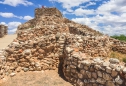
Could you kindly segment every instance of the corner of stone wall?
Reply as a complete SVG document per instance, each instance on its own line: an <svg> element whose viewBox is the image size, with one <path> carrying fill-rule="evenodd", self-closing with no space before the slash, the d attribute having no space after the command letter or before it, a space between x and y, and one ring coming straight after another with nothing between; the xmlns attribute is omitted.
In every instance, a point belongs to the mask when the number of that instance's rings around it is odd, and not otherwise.
<svg viewBox="0 0 126 86"><path fill-rule="evenodd" d="M73 49L68 47L67 49L66 47L66 52L67 58L65 58L63 66L63 69L64 75L68 81L72 83L73 85L78 86L91 86L89 85L94 86L126 86L126 68L125 64L121 62L117 59L113 58L107 59L103 59L102 57L98 57L94 58L88 56L84 53L80 52L75 52Z"/></svg>

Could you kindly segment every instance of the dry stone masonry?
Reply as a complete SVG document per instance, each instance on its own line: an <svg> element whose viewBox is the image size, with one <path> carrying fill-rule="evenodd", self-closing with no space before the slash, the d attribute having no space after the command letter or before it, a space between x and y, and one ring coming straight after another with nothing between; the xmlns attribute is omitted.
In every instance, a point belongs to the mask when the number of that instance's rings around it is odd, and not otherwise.
<svg viewBox="0 0 126 86"><path fill-rule="evenodd" d="M42 16L50 16L54 15L58 17L62 17L62 15L60 11L58 10L56 9L58 8L47 8L49 9L45 8L41 9L42 8L38 8L36 9L35 10L35 18L38 18Z"/></svg>
<svg viewBox="0 0 126 86"><path fill-rule="evenodd" d="M0 24L0 38L4 36L4 35L8 35L7 34L8 27L4 25Z"/></svg>
<svg viewBox="0 0 126 86"><path fill-rule="evenodd" d="M120 63L118 59L112 58L111 58L107 60L106 60L101 57L97 57L93 58L81 52L76 52L72 50L74 49L70 48L65 50L67 51L65 52L70 52L68 53L67 53L67 57L65 58L63 66L63 70L64 74L68 81L72 83L73 85L78 86L126 86L126 69L125 65ZM70 50L71 52L68 51Z"/></svg>
<svg viewBox="0 0 126 86"><path fill-rule="evenodd" d="M62 70L66 79L75 86L126 86L126 64L122 62L115 58L109 58L109 54L111 50L116 51L123 53L126 53L126 43L113 39L108 36L104 35L99 32L88 27L89 26L79 24L62 17L62 14L55 8L37 8L35 11L35 18L19 26L17 32L17 38L4 49L0 51L0 79L2 79L6 76L13 76L17 73L21 71L27 72L28 71L54 70L58 68L61 72Z"/></svg>
<svg viewBox="0 0 126 86"><path fill-rule="evenodd" d="M113 51L117 51L121 53L126 54L126 42L121 41L111 38L110 41L112 41L113 45L112 44L112 49Z"/></svg>

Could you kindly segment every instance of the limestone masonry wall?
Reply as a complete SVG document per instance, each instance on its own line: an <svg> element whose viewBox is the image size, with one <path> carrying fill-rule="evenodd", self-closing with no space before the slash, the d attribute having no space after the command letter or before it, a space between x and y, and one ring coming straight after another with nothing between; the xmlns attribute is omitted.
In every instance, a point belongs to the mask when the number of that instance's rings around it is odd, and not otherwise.
<svg viewBox="0 0 126 86"><path fill-rule="evenodd" d="M66 79L75 86L126 86L126 64L122 62L115 58L109 58L110 51L117 51L122 53L126 53L126 44L125 42L121 42L104 35L97 31L93 30L87 26L76 23L64 18L54 15L50 13L47 15L51 8L49 10L45 8L39 8L36 12L37 18L31 20L24 24L19 26L17 33L17 38L13 40L13 42L4 49L0 51L0 79L2 79L6 76L13 76L17 73L21 71L27 72L28 71L54 70L58 68L62 71ZM46 10L47 13L43 14L42 13L38 13L39 10ZM31 23L28 22L33 22Z"/></svg>
<svg viewBox="0 0 126 86"><path fill-rule="evenodd" d="M52 30L55 29L59 29L58 31L60 32L64 32L64 30L68 30L69 28L69 32L72 33L79 35L92 35L90 36L99 35L104 35L102 34L98 31L94 30L93 29L88 27L89 26L79 24L72 21L68 19L62 17L62 15L60 11L55 8L38 8L36 9L35 10L35 18L23 24L18 26L18 28L17 33L23 30L32 29L35 27L36 28L46 28L50 29L45 31L47 32L48 31L53 32ZM55 32L56 32L55 30L54 33Z"/></svg>
<svg viewBox="0 0 126 86"><path fill-rule="evenodd" d="M39 8L35 9L35 18L38 18L42 16L50 16L54 15L58 17L62 17L62 15L60 11L56 8Z"/></svg>
<svg viewBox="0 0 126 86"><path fill-rule="evenodd" d="M8 30L7 26L3 25L0 25L0 37L4 37L2 36L7 35L7 28Z"/></svg>
<svg viewBox="0 0 126 86"><path fill-rule="evenodd" d="M110 38L110 40L113 44L112 45L112 49L113 51L117 51L121 53L126 54L126 42L123 42L116 39Z"/></svg>
<svg viewBox="0 0 126 86"><path fill-rule="evenodd" d="M70 82L75 86L126 86L126 69L125 65L120 63L118 59L112 58L111 58L107 60L105 60L101 57L97 57L95 58L89 57L83 53L79 52L74 52L72 48L68 48L70 49L65 51L68 53L66 53L66 57L64 61L63 68L64 75L67 79Z"/></svg>
<svg viewBox="0 0 126 86"><path fill-rule="evenodd" d="M4 78L5 75L9 75L12 76L17 73L21 71L31 71L52 70L56 70L54 69L61 67L63 64L63 71L66 78L71 83L76 86L86 86L90 85L95 86L125 86L126 84L125 82L126 78L126 68L124 64L125 63L120 63L118 59L110 58L112 59L107 59L108 53L109 53L111 44L109 38L105 36L96 36L92 37L88 36L83 36L66 33L58 33L55 35L53 34L44 36L36 37L31 40L22 41L15 39L5 50L6 63L4 59L3 59L1 67L1 78Z"/></svg>

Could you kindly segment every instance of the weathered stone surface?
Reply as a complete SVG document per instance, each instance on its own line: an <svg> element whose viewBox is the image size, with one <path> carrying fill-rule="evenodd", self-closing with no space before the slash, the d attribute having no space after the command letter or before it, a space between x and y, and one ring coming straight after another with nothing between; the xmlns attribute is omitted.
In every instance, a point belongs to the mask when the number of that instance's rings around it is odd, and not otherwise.
<svg viewBox="0 0 126 86"><path fill-rule="evenodd" d="M108 67L110 63L111 62L106 61L105 62L104 61L102 65L104 65L102 66Z"/></svg>
<svg viewBox="0 0 126 86"><path fill-rule="evenodd" d="M12 77L16 75L16 73L11 73L10 76Z"/></svg>
<svg viewBox="0 0 126 86"><path fill-rule="evenodd" d="M112 69L108 66L107 68L106 66L106 71L107 73L111 73L112 71Z"/></svg>
<svg viewBox="0 0 126 86"><path fill-rule="evenodd" d="M23 68L24 72L30 71L29 70L29 68Z"/></svg>
<svg viewBox="0 0 126 86"><path fill-rule="evenodd" d="M104 61L100 59L102 58L97 58L93 59L95 62L100 63Z"/></svg>
<svg viewBox="0 0 126 86"><path fill-rule="evenodd" d="M98 71L97 73L98 77L102 77L103 75L101 71Z"/></svg>
<svg viewBox="0 0 126 86"><path fill-rule="evenodd" d="M83 78L83 74L79 73L78 72L78 76L81 80Z"/></svg>
<svg viewBox="0 0 126 86"><path fill-rule="evenodd" d="M97 78L96 82L101 84L105 84L105 80L102 78Z"/></svg>
<svg viewBox="0 0 126 86"><path fill-rule="evenodd" d="M93 72L92 73L92 78L98 79L97 78L97 73Z"/></svg>
<svg viewBox="0 0 126 86"><path fill-rule="evenodd" d="M115 82L120 85L124 82L123 81L120 77L121 76L117 76L115 79Z"/></svg>
<svg viewBox="0 0 126 86"><path fill-rule="evenodd" d="M118 59L114 58L110 58L109 62L110 60L110 63L119 63L120 61Z"/></svg>
<svg viewBox="0 0 126 86"><path fill-rule="evenodd" d="M106 84L106 86L115 86L114 82L110 81L107 81Z"/></svg>
<svg viewBox="0 0 126 86"><path fill-rule="evenodd" d="M67 53L73 53L71 52L74 50L69 47L67 47L66 50Z"/></svg>
<svg viewBox="0 0 126 86"><path fill-rule="evenodd" d="M90 66L90 62L87 60L85 60L81 62L83 64L87 66Z"/></svg>
<svg viewBox="0 0 126 86"><path fill-rule="evenodd" d="M26 49L26 50L22 52L26 55L30 55L31 54L31 50L30 49Z"/></svg>
<svg viewBox="0 0 126 86"><path fill-rule="evenodd" d="M109 67L113 69L114 69L118 66L115 64L110 64Z"/></svg>
<svg viewBox="0 0 126 86"><path fill-rule="evenodd" d="M81 68L80 73L84 75L86 71L83 69L82 70Z"/></svg>
<svg viewBox="0 0 126 86"><path fill-rule="evenodd" d="M86 73L89 79L90 77L91 79L91 72L87 71L86 72Z"/></svg>
<svg viewBox="0 0 126 86"><path fill-rule="evenodd" d="M111 80L112 78L109 74L105 73L103 73L103 78L106 80Z"/></svg>
<svg viewBox="0 0 126 86"><path fill-rule="evenodd" d="M126 66L123 70L123 71L126 75Z"/></svg>
<svg viewBox="0 0 126 86"><path fill-rule="evenodd" d="M111 75L113 77L117 76L118 72L114 69L113 68Z"/></svg>

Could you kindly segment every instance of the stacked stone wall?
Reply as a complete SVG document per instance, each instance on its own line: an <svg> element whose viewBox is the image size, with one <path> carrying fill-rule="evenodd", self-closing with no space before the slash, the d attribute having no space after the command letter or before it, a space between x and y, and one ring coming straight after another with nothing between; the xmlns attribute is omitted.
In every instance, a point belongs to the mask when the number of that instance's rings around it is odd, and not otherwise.
<svg viewBox="0 0 126 86"><path fill-rule="evenodd" d="M74 50L79 51L85 53L85 54L90 56L93 57L99 57L97 56L104 57L108 57L109 55L110 49L111 43L110 45L109 38L106 36L90 36L92 37L88 36L82 36L73 34L69 34L67 38L66 37L67 42L66 40L66 46L69 46L73 48Z"/></svg>
<svg viewBox="0 0 126 86"><path fill-rule="evenodd" d="M16 42L16 41L14 42L9 46L13 47L6 50L7 53L6 56L7 54L6 58L7 56L6 62L7 60L7 65L10 65L12 71L17 70L19 70L19 68L23 69L24 71L28 70L26 71L34 71L39 70L37 71L45 70L50 69L48 70L55 69L58 67L59 63L59 52L57 48L57 47L61 45L59 45L59 41L56 41L55 35L52 35L48 36L43 36L39 38L35 38L34 41L30 40L23 42Z"/></svg>
<svg viewBox="0 0 126 86"><path fill-rule="evenodd" d="M79 51L85 53L86 55L94 57L101 56L107 57L107 54L109 50L109 46L106 46L108 42L108 39L104 39L101 37L97 38L87 37L76 35L75 36L68 33L56 33L58 34L53 34L41 36L35 36L35 37L31 39L31 38L21 41L23 40L15 39L9 46L8 44L8 48L5 49L6 65L8 71L7 74L10 74L14 72L18 72L22 70L25 71L37 71L46 70L50 70L58 68L60 63L63 63L65 57L64 54L64 49L65 51L66 47L73 46L71 47L75 50L73 51ZM30 35L24 32L24 33L21 34L28 35ZM102 44L105 42L106 42L106 44ZM61 65L62 67L62 64Z"/></svg>
<svg viewBox="0 0 126 86"><path fill-rule="evenodd" d="M109 43L109 38L105 36L97 36L95 37L75 35L67 33L57 33L56 35L52 34L44 36L36 37L32 39L30 39L26 41L21 41L16 39L5 49L6 53L5 51L6 62L1 64L1 78L4 78L5 75L9 75L12 76L18 72L23 71L33 71L50 70L54 70L58 68L63 66L63 72L66 79L74 85L77 86L86 86L90 85L95 86L124 86L126 85L125 80L126 82L126 68L124 64L118 61L120 60L112 58L110 59L106 58L109 56L108 54L111 48L111 43Z"/></svg>
<svg viewBox="0 0 126 86"><path fill-rule="evenodd" d="M62 17L62 15L60 11L58 10L56 9L58 8L39 8L35 9L35 18L38 18L42 16L50 16L54 15L58 17Z"/></svg>
<svg viewBox="0 0 126 86"><path fill-rule="evenodd" d="M0 49L0 80L4 78L7 74L5 73L9 70L7 70L6 61L6 57L4 56L4 52L6 52L2 49L1 51Z"/></svg>
<svg viewBox="0 0 126 86"><path fill-rule="evenodd" d="M104 34L102 34L97 31L93 30L90 28L86 26L82 25L81 27L77 27L73 26L72 28L70 25L69 30L69 32L72 34L74 34L86 36L102 36Z"/></svg>
<svg viewBox="0 0 126 86"><path fill-rule="evenodd" d="M15 39L5 50L3 55L3 51L0 58L2 63L1 64L1 73L0 75L1 79L5 77L7 75L12 76L21 71L25 71L23 72L30 71L34 71L49 70L53 70L58 69L61 64L59 63L63 63L63 54L65 38L64 34L57 34L56 36L53 34L50 35L44 36L33 38L35 39L24 41L22 41ZM1 59L4 58L4 60Z"/></svg>
<svg viewBox="0 0 126 86"><path fill-rule="evenodd" d="M120 41L116 39L110 38L110 40L112 43L112 48L110 48L114 51L121 52L119 53L126 54L126 42Z"/></svg>
<svg viewBox="0 0 126 86"><path fill-rule="evenodd" d="M3 25L0 25L0 37L4 37L2 36L7 35L7 28L8 30L7 26Z"/></svg>
<svg viewBox="0 0 126 86"><path fill-rule="evenodd" d="M88 27L89 26L79 24L72 21L68 19L62 17L62 15L60 11L55 8L38 8L36 9L35 10L35 18L31 20L30 20L27 22L23 24L18 26L18 28L17 33L23 30L26 30L30 28L31 29L35 28L33 27L38 27L38 26L42 28L45 27L53 29L59 29L60 27L60 32L64 32L62 30L67 27L72 35L73 34L74 34L86 36L88 35L92 36L96 35L100 35L100 36L104 34L102 34L98 31L94 30L93 29Z"/></svg>
<svg viewBox="0 0 126 86"><path fill-rule="evenodd" d="M70 49L65 51L68 53L66 53L66 57L64 61L63 68L64 75L67 79L70 82L75 86L126 86L126 69L125 64L121 63L118 59L112 58L104 60L102 57L98 57L94 58L90 57L90 58L84 53L80 52L76 52L72 51L72 48L68 48Z"/></svg>

